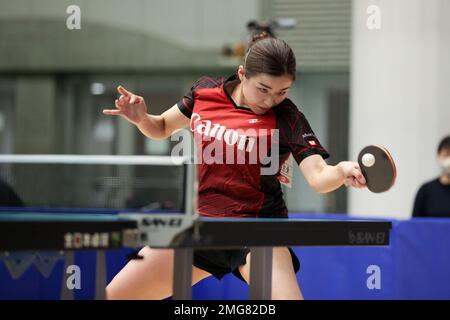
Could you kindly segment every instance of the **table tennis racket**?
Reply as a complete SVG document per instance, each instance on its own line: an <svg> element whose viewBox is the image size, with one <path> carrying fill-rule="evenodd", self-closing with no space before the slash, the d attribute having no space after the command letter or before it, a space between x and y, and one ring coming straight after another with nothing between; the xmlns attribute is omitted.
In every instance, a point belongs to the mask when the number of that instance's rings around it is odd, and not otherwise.
<svg viewBox="0 0 450 320"><path fill-rule="evenodd" d="M396 167L393 159L389 151L385 147L377 145L370 145L363 148L359 154L358 159L358 163L363 174L366 180L367 186L370 191L375 193L379 193L387 191L394 185L396 178Z"/></svg>

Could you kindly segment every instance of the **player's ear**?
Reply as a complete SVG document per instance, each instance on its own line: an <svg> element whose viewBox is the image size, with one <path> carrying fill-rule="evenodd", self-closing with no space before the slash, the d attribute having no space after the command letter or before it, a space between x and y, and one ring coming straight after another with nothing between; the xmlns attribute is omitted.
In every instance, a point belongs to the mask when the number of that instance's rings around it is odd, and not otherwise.
<svg viewBox="0 0 450 320"><path fill-rule="evenodd" d="M237 74L238 77L241 82L244 80L245 72L243 65L239 65L238 69Z"/></svg>

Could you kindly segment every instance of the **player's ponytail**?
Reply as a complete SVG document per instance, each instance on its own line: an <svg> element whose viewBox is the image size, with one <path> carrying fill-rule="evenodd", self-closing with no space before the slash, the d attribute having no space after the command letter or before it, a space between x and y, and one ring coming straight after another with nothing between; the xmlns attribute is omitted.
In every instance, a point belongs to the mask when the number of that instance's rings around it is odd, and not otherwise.
<svg viewBox="0 0 450 320"><path fill-rule="evenodd" d="M295 81L296 69L296 61L294 53L288 44L284 41L273 37L267 32L263 31L264 32L254 34L244 59L244 64L245 74L247 78L251 77L258 74L267 74L275 76L290 75Z"/></svg>
<svg viewBox="0 0 450 320"><path fill-rule="evenodd" d="M250 46L254 44L256 42L263 39L267 38L272 37L270 34L265 31L261 31L263 32L253 34L252 39L250 45Z"/></svg>

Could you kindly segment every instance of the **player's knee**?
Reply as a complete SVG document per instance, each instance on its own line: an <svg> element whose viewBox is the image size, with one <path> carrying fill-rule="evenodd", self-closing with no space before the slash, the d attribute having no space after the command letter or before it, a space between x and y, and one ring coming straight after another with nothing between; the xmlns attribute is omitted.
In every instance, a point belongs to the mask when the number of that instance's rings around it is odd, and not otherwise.
<svg viewBox="0 0 450 320"><path fill-rule="evenodd" d="M295 276L287 275L283 277L277 277L272 283L272 300L304 300L297 280Z"/></svg>
<svg viewBox="0 0 450 320"><path fill-rule="evenodd" d="M171 288L171 284L155 284L152 286L146 286L145 290L142 290L142 288L133 289L127 288L122 288L113 284L106 287L106 299L109 300L161 300L170 297L172 294Z"/></svg>
<svg viewBox="0 0 450 320"><path fill-rule="evenodd" d="M121 290L118 290L118 288L115 288L114 284L110 284L105 288L106 298L108 300L124 300L128 297L122 294L121 295Z"/></svg>
<svg viewBox="0 0 450 320"><path fill-rule="evenodd" d="M303 300L303 297L299 291L285 292L287 291L283 291L279 292L272 292L272 300Z"/></svg>

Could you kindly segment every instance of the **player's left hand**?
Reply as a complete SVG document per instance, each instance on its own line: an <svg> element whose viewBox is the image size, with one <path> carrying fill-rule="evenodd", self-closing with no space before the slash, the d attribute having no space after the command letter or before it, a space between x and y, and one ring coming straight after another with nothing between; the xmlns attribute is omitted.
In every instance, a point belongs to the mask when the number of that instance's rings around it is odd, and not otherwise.
<svg viewBox="0 0 450 320"><path fill-rule="evenodd" d="M368 185L366 185L366 180L363 175L360 168L358 163L349 161L343 161L338 164L338 166L343 174L344 178L344 183L346 187L351 186L355 188L364 188Z"/></svg>

